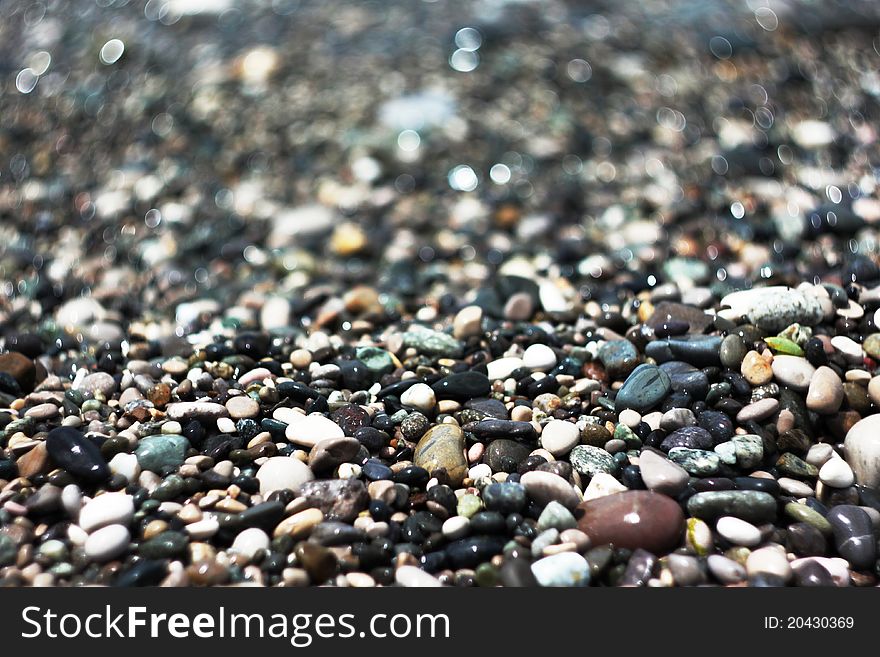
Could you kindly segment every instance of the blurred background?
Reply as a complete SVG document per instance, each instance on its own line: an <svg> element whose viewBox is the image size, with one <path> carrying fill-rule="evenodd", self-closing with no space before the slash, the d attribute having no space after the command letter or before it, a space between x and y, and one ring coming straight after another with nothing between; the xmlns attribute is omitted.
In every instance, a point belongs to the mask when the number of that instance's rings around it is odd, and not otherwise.
<svg viewBox="0 0 880 657"><path fill-rule="evenodd" d="M574 301L610 303L666 279L731 286L758 279L785 281L799 275L793 253L820 268L835 264L823 240L844 237L865 253L877 248L872 231L858 233L880 216L875 190L880 8L876 2L535 1L503 0L452 1L160 0L4 0L0 9L0 319L7 330L37 324L46 332L106 318L153 338L189 334L223 313L226 326L261 322L252 295L282 294L300 325L348 327L358 314L343 294L362 283L372 290L373 323L477 301L495 310L504 300L489 282L498 273L554 279L564 311Z"/></svg>

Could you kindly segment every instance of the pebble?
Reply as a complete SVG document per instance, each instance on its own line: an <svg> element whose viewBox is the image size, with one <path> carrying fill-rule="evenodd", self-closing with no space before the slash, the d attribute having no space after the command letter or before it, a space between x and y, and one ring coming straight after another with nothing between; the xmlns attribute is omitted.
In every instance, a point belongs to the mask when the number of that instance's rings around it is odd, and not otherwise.
<svg viewBox="0 0 880 657"><path fill-rule="evenodd" d="M611 474L617 469L617 465L612 455L604 449L588 445L578 445L571 450L569 456L569 460L573 468L579 473L584 476L591 477L598 473L602 473Z"/></svg>
<svg viewBox="0 0 880 657"><path fill-rule="evenodd" d="M640 548L656 554L668 552L680 543L684 528L684 516L678 504L664 495L648 491L628 491L583 502L578 508L583 512L578 521L578 528L588 536L593 545L611 543L617 547L632 549Z"/></svg>
<svg viewBox="0 0 880 657"><path fill-rule="evenodd" d="M141 439L135 451L139 466L143 470L160 473L169 468L177 468L182 465L186 457L186 452L190 442L182 435L155 435Z"/></svg>
<svg viewBox="0 0 880 657"><path fill-rule="evenodd" d="M844 558L857 570L865 570L874 568L877 557L877 541L874 535L873 525L870 516L862 509L856 506L844 504L833 507L827 514L827 520L831 526L837 551Z"/></svg>
<svg viewBox="0 0 880 657"><path fill-rule="evenodd" d="M626 380L615 398L615 411L619 413L625 409L630 408L642 414L648 412L666 396L671 388L670 377L657 366L646 364L642 364L635 368Z"/></svg>
<svg viewBox="0 0 880 657"><path fill-rule="evenodd" d="M259 483L260 493L265 495L273 491L289 489L295 490L304 483L313 479L314 475L305 463L294 458L275 456L266 460L257 471L255 476Z"/></svg>
<svg viewBox="0 0 880 657"><path fill-rule="evenodd" d="M639 465L642 479L646 487L653 491L674 497L683 492L687 485L690 477L688 472L680 465L666 458L662 454L649 450L643 450L639 457Z"/></svg>
<svg viewBox="0 0 880 657"><path fill-rule="evenodd" d="M732 544L748 547L754 547L760 544L762 539L760 530L752 524L738 518L731 516L723 516L717 520L716 529L718 533Z"/></svg>
<svg viewBox="0 0 880 657"><path fill-rule="evenodd" d="M259 403L246 395L239 395L229 399L226 403L225 407L231 418L235 420L246 418L253 418L258 416L260 411Z"/></svg>
<svg viewBox="0 0 880 657"><path fill-rule="evenodd" d="M110 374L103 372L95 372L87 376L80 381L78 385L72 386L73 389L79 390L94 395L98 392L106 398L111 397L117 388L116 380Z"/></svg>
<svg viewBox="0 0 880 657"><path fill-rule="evenodd" d="M98 562L106 562L122 554L128 546L131 538L129 531L124 525L112 524L96 530L90 534L84 545L85 556L90 560Z"/></svg>
<svg viewBox="0 0 880 657"><path fill-rule="evenodd" d="M590 571L588 563L582 555L572 552L565 552L543 558L534 562L531 567L532 573L541 587L561 587L588 586L590 579Z"/></svg>
<svg viewBox="0 0 880 657"><path fill-rule="evenodd" d="M106 480L111 472L98 447L90 441L78 430L68 427L57 427L49 432L45 444L48 455L55 464L75 476L87 481L96 483Z"/></svg>
<svg viewBox="0 0 880 657"><path fill-rule="evenodd" d="M261 529L256 527L252 527L244 530L236 536L231 547L231 551L241 555L250 562L261 552L269 549L270 545L270 537Z"/></svg>
<svg viewBox="0 0 880 657"><path fill-rule="evenodd" d="M792 324L797 323L813 327L821 321L824 313L820 304L816 299L797 290L780 286L770 286L735 292L722 297L720 304L730 308L734 316L746 317L753 324L766 331L780 331Z"/></svg>
<svg viewBox="0 0 880 657"><path fill-rule="evenodd" d="M799 357L783 355L777 355L773 360L771 364L773 375L776 381L793 389L799 391L808 390L811 381L816 373L816 369L805 359Z"/></svg>
<svg viewBox="0 0 880 657"><path fill-rule="evenodd" d="M306 447L311 448L322 440L345 437L343 429L333 421L319 414L313 414L298 417L285 428L285 436L289 442Z"/></svg>
<svg viewBox="0 0 880 657"><path fill-rule="evenodd" d="M853 470L856 482L869 488L880 488L880 415L872 415L855 423L847 432L844 443L845 460Z"/></svg>
<svg viewBox="0 0 880 657"><path fill-rule="evenodd" d="M746 571L750 577L760 574L768 574L778 577L782 582L786 582L792 578L792 568L787 558L784 550L779 546L773 545L754 550L749 555L746 561Z"/></svg>
<svg viewBox="0 0 880 657"><path fill-rule="evenodd" d="M442 469L453 485L457 486L461 484L468 470L468 465L465 453L464 435L460 428L449 424L442 424L431 428L423 435L415 447L413 463L431 473Z"/></svg>
<svg viewBox="0 0 880 657"><path fill-rule="evenodd" d="M431 412L435 407L437 402L435 394L432 388L426 384L422 383L416 383L401 394L400 401L404 406L415 408L424 412Z"/></svg>
<svg viewBox="0 0 880 657"><path fill-rule="evenodd" d="M556 501L569 509L573 509L582 501L581 497L565 479L551 472L539 471L530 471L521 476L520 482L530 497L537 503L542 506L547 504L551 501Z"/></svg>
<svg viewBox="0 0 880 657"><path fill-rule="evenodd" d="M724 584L737 584L746 580L747 576L746 568L742 565L733 560L721 555L714 554L707 557L707 566L714 577Z"/></svg>
<svg viewBox="0 0 880 657"><path fill-rule="evenodd" d="M763 356L755 351L750 351L745 354L740 366L740 372L747 381L754 386L764 385L770 382L773 377L772 360Z"/></svg>
<svg viewBox="0 0 880 657"><path fill-rule="evenodd" d="M580 432L577 426L573 423L560 420L552 420L542 427L540 442L541 446L555 456L563 456L571 451L580 441Z"/></svg>
<svg viewBox="0 0 880 657"><path fill-rule="evenodd" d="M395 582L402 587L411 588L442 587L442 582L430 574L414 566L405 565L398 567L395 571Z"/></svg>
<svg viewBox="0 0 880 657"><path fill-rule="evenodd" d="M819 470L818 475L821 482L826 485L836 488L847 488L853 484L855 480L854 473L846 461L838 457L834 457L825 462Z"/></svg>
<svg viewBox="0 0 880 657"><path fill-rule="evenodd" d="M218 418L227 416L227 410L222 404L206 401L196 401L192 402L178 402L170 404L166 407L166 414L169 419L182 422L194 419L216 420Z"/></svg>
<svg viewBox="0 0 880 657"><path fill-rule="evenodd" d="M732 516L750 522L771 522L776 519L777 504L773 496L765 492L745 490L726 490L718 491L701 492L690 497L687 503L687 510L692 516L706 520L712 520L725 516Z"/></svg>
<svg viewBox="0 0 880 657"><path fill-rule="evenodd" d="M453 320L453 337L457 340L462 340L480 334L483 316L483 310L479 306L471 305L463 308L457 313Z"/></svg>
<svg viewBox="0 0 880 657"><path fill-rule="evenodd" d="M90 533L99 528L113 524L128 526L134 517L135 508L132 496L125 493L110 492L99 495L84 505L79 515L78 525L84 530Z"/></svg>

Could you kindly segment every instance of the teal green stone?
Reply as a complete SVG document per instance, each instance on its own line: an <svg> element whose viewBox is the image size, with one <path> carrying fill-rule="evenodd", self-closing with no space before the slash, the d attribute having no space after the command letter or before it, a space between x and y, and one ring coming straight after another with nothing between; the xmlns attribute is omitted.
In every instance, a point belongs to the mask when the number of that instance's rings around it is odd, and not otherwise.
<svg viewBox="0 0 880 657"><path fill-rule="evenodd" d="M624 441L626 445L627 449L637 449L642 446L642 441L634 432L631 428L623 424L618 424L614 432L613 437Z"/></svg>
<svg viewBox="0 0 880 657"><path fill-rule="evenodd" d="M151 436L141 439L135 451L139 464L142 469L160 473L167 468L176 468L183 464L189 444L188 440L184 436L173 434Z"/></svg>
<svg viewBox="0 0 880 657"><path fill-rule="evenodd" d="M419 329L411 330L403 334L404 346L412 347L427 355L448 357L453 358L460 357L463 352L463 347L462 343L446 333L435 331L423 327Z"/></svg>
<svg viewBox="0 0 880 657"><path fill-rule="evenodd" d="M391 355L385 350L375 347L362 347L357 349L356 354L356 358L362 362L368 370L375 373L382 374L390 372L394 369L394 363Z"/></svg>

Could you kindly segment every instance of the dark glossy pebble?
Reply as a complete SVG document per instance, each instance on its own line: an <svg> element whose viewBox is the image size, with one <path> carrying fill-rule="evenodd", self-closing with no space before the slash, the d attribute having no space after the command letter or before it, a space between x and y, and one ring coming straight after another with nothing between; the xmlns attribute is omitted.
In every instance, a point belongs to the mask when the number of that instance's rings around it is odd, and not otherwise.
<svg viewBox="0 0 880 657"><path fill-rule="evenodd" d="M423 380L419 378L406 379L408 380L399 381L384 387L376 394L377 398L382 399L387 396L393 396L399 398L401 394L417 383L423 382Z"/></svg>
<svg viewBox="0 0 880 657"><path fill-rule="evenodd" d="M479 398L470 400L464 404L464 408L478 412L487 419L503 420L507 420L508 416L508 412L506 406L500 400L489 398Z"/></svg>
<svg viewBox="0 0 880 657"><path fill-rule="evenodd" d="M831 508L826 517L832 527L836 547L839 554L850 562L853 568L857 570L864 570L873 568L875 564L877 540L874 536L871 518L863 509L852 505L842 505Z"/></svg>
<svg viewBox="0 0 880 657"><path fill-rule="evenodd" d="M149 559L142 559L120 574L114 583L114 586L127 588L134 587L155 586L159 584L166 575L168 562L163 560Z"/></svg>
<svg viewBox="0 0 880 657"><path fill-rule="evenodd" d="M348 545L365 539L365 533L360 529L346 523L331 521L325 521L317 525L313 530L310 540L325 546Z"/></svg>
<svg viewBox="0 0 880 657"><path fill-rule="evenodd" d="M522 485L516 483L504 482L490 484L483 489L482 496L486 508L491 511L496 511L502 514L507 514L519 512L525 507L527 501L527 497L525 489Z"/></svg>
<svg viewBox="0 0 880 657"><path fill-rule="evenodd" d="M381 500L372 500L369 504L369 511L372 518L377 522L390 520L393 511L388 504Z"/></svg>
<svg viewBox="0 0 880 657"><path fill-rule="evenodd" d="M657 338L667 338L671 336L678 336L686 334L690 327L689 323L685 321L675 320L668 320L655 327L654 332Z"/></svg>
<svg viewBox="0 0 880 657"><path fill-rule="evenodd" d="M533 425L529 422L524 422L508 420L491 419L487 419L475 423L471 423L463 427L464 430L473 433L475 437L482 440L503 437L524 441L530 441L536 439L536 433Z"/></svg>
<svg viewBox="0 0 880 657"><path fill-rule="evenodd" d="M623 468L621 475L621 481L629 490L643 490L647 488L642 478L639 466L633 465L628 465Z"/></svg>
<svg viewBox="0 0 880 657"><path fill-rule="evenodd" d="M424 489L430 478L430 473L426 470L418 466L410 465L394 473L391 479L398 483L403 483L415 489Z"/></svg>
<svg viewBox="0 0 880 657"><path fill-rule="evenodd" d="M765 492L775 496L779 494L780 488L778 482L774 479L759 477L735 477L733 481L735 488L741 490L752 490Z"/></svg>
<svg viewBox="0 0 880 657"><path fill-rule="evenodd" d="M705 398L709 390L709 382L708 378L704 372L698 370L691 372L681 372L670 375L672 390L676 392L683 392L696 399L701 399Z"/></svg>
<svg viewBox="0 0 880 657"><path fill-rule="evenodd" d="M815 527L807 523L799 522L788 526L786 534L786 545L789 551L793 552L800 557L815 556L824 556L827 551L827 543L825 538L821 532Z"/></svg>
<svg viewBox="0 0 880 657"><path fill-rule="evenodd" d="M287 397L295 401L304 402L310 399L316 399L321 396L317 391L298 381L285 381L277 384L276 389L281 398Z"/></svg>
<svg viewBox="0 0 880 657"><path fill-rule="evenodd" d="M440 399L467 400L488 395L491 390L491 383L486 375L472 371L468 371L449 375L438 381L431 386L439 400Z"/></svg>
<svg viewBox="0 0 880 657"><path fill-rule="evenodd" d="M427 493L427 501L437 503L444 508L449 514L454 515L457 507L457 498L454 492L449 486L440 484L432 487Z"/></svg>
<svg viewBox="0 0 880 657"><path fill-rule="evenodd" d="M21 387L13 376L6 372L0 372L0 393L5 393L14 397L19 397L22 393Z"/></svg>
<svg viewBox="0 0 880 657"><path fill-rule="evenodd" d="M449 563L455 568L473 568L482 563L488 561L495 555L501 553L506 541L502 536L476 536L455 541L449 544L445 550Z"/></svg>
<svg viewBox="0 0 880 657"><path fill-rule="evenodd" d="M706 410L700 414L698 421L698 425L710 433L713 439L715 445L726 441L733 437L734 429L732 420L726 414L716 411Z"/></svg>
<svg viewBox="0 0 880 657"><path fill-rule="evenodd" d="M818 337L813 337L808 340L804 346L804 353L807 360L815 367L819 367L828 364L828 357L825 351L823 342Z"/></svg>
<svg viewBox="0 0 880 657"><path fill-rule="evenodd" d="M150 559L154 559L171 558L182 554L185 552L188 542L187 535L181 532L175 531L165 531L138 545L138 552L141 556Z"/></svg>
<svg viewBox="0 0 880 657"><path fill-rule="evenodd" d="M696 492L718 491L727 490L733 490L735 487L734 481L728 478L722 477L709 477L694 481L693 487Z"/></svg>
<svg viewBox="0 0 880 657"><path fill-rule="evenodd" d="M371 481L384 480L392 480L394 473L390 467L374 459L369 459L362 467L363 475Z"/></svg>
<svg viewBox="0 0 880 657"><path fill-rule="evenodd" d="M836 585L830 573L818 562L812 560L805 563L794 573L796 585L802 587L831 587Z"/></svg>
<svg viewBox="0 0 880 657"><path fill-rule="evenodd" d="M267 501L248 508L239 514L239 519L243 527L257 527L267 530L274 529L284 516L284 510L285 506L279 501Z"/></svg>
<svg viewBox="0 0 880 657"><path fill-rule="evenodd" d="M531 563L526 559L522 558L506 559L500 569L499 575L502 585L506 587L537 587L538 583L531 569Z"/></svg>
<svg viewBox="0 0 880 657"><path fill-rule="evenodd" d="M505 517L500 513L496 511L479 511L471 517L469 526L470 530L473 534L503 534L506 530L506 526Z"/></svg>
<svg viewBox="0 0 880 657"><path fill-rule="evenodd" d="M267 355L270 341L268 335L256 333L242 333L235 337L233 341L233 347L237 353L246 355L252 358L257 359Z"/></svg>
<svg viewBox="0 0 880 657"><path fill-rule="evenodd" d="M54 463L65 470L70 474L89 482L99 483L108 479L110 472L109 468L101 453L99 448L79 431L70 427L58 427L49 432L46 441L47 452Z"/></svg>

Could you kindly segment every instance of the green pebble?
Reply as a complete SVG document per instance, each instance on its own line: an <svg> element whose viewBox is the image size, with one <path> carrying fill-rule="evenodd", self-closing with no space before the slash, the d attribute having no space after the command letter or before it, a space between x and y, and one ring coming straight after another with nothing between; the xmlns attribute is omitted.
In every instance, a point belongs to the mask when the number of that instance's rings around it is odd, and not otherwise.
<svg viewBox="0 0 880 657"><path fill-rule="evenodd" d="M785 505L784 510L785 514L796 522L803 522L812 526L820 531L823 535L830 536L832 533L832 528L828 520L815 510L805 505L794 502L791 502Z"/></svg>
<svg viewBox="0 0 880 657"><path fill-rule="evenodd" d="M83 412L96 411L100 411L102 404L99 400L95 399L91 399L84 402L81 407Z"/></svg>
<svg viewBox="0 0 880 657"><path fill-rule="evenodd" d="M138 445L135 451L141 469L159 473L168 468L176 468L183 464L186 457L186 451L189 446L189 442L184 436L172 434L168 435L156 435L143 438Z"/></svg>
<svg viewBox="0 0 880 657"><path fill-rule="evenodd" d="M478 586L483 587L493 587L497 585L499 580L499 573L496 567L489 562L478 565L475 571L475 579Z"/></svg>
<svg viewBox="0 0 880 657"><path fill-rule="evenodd" d="M458 500L457 509L457 515L463 516L469 518L482 509L482 501L477 496L470 494L465 494Z"/></svg>
<svg viewBox="0 0 880 657"><path fill-rule="evenodd" d="M365 367L372 372L380 374L388 373L394 369L394 362L392 356L385 350L375 347L361 347L356 350L356 358L364 363Z"/></svg>
<svg viewBox="0 0 880 657"><path fill-rule="evenodd" d="M871 357L875 359L880 359L880 333L874 333L866 337L862 346L866 353Z"/></svg>
<svg viewBox="0 0 880 657"><path fill-rule="evenodd" d="M185 552L188 543L187 536L181 532L173 531L165 531L139 545L138 553L145 558L156 559L168 558L180 555Z"/></svg>
<svg viewBox="0 0 880 657"><path fill-rule="evenodd" d="M768 337L764 339L767 344L774 352L787 355L798 356L803 356L805 351L795 342L786 338L780 337Z"/></svg>

